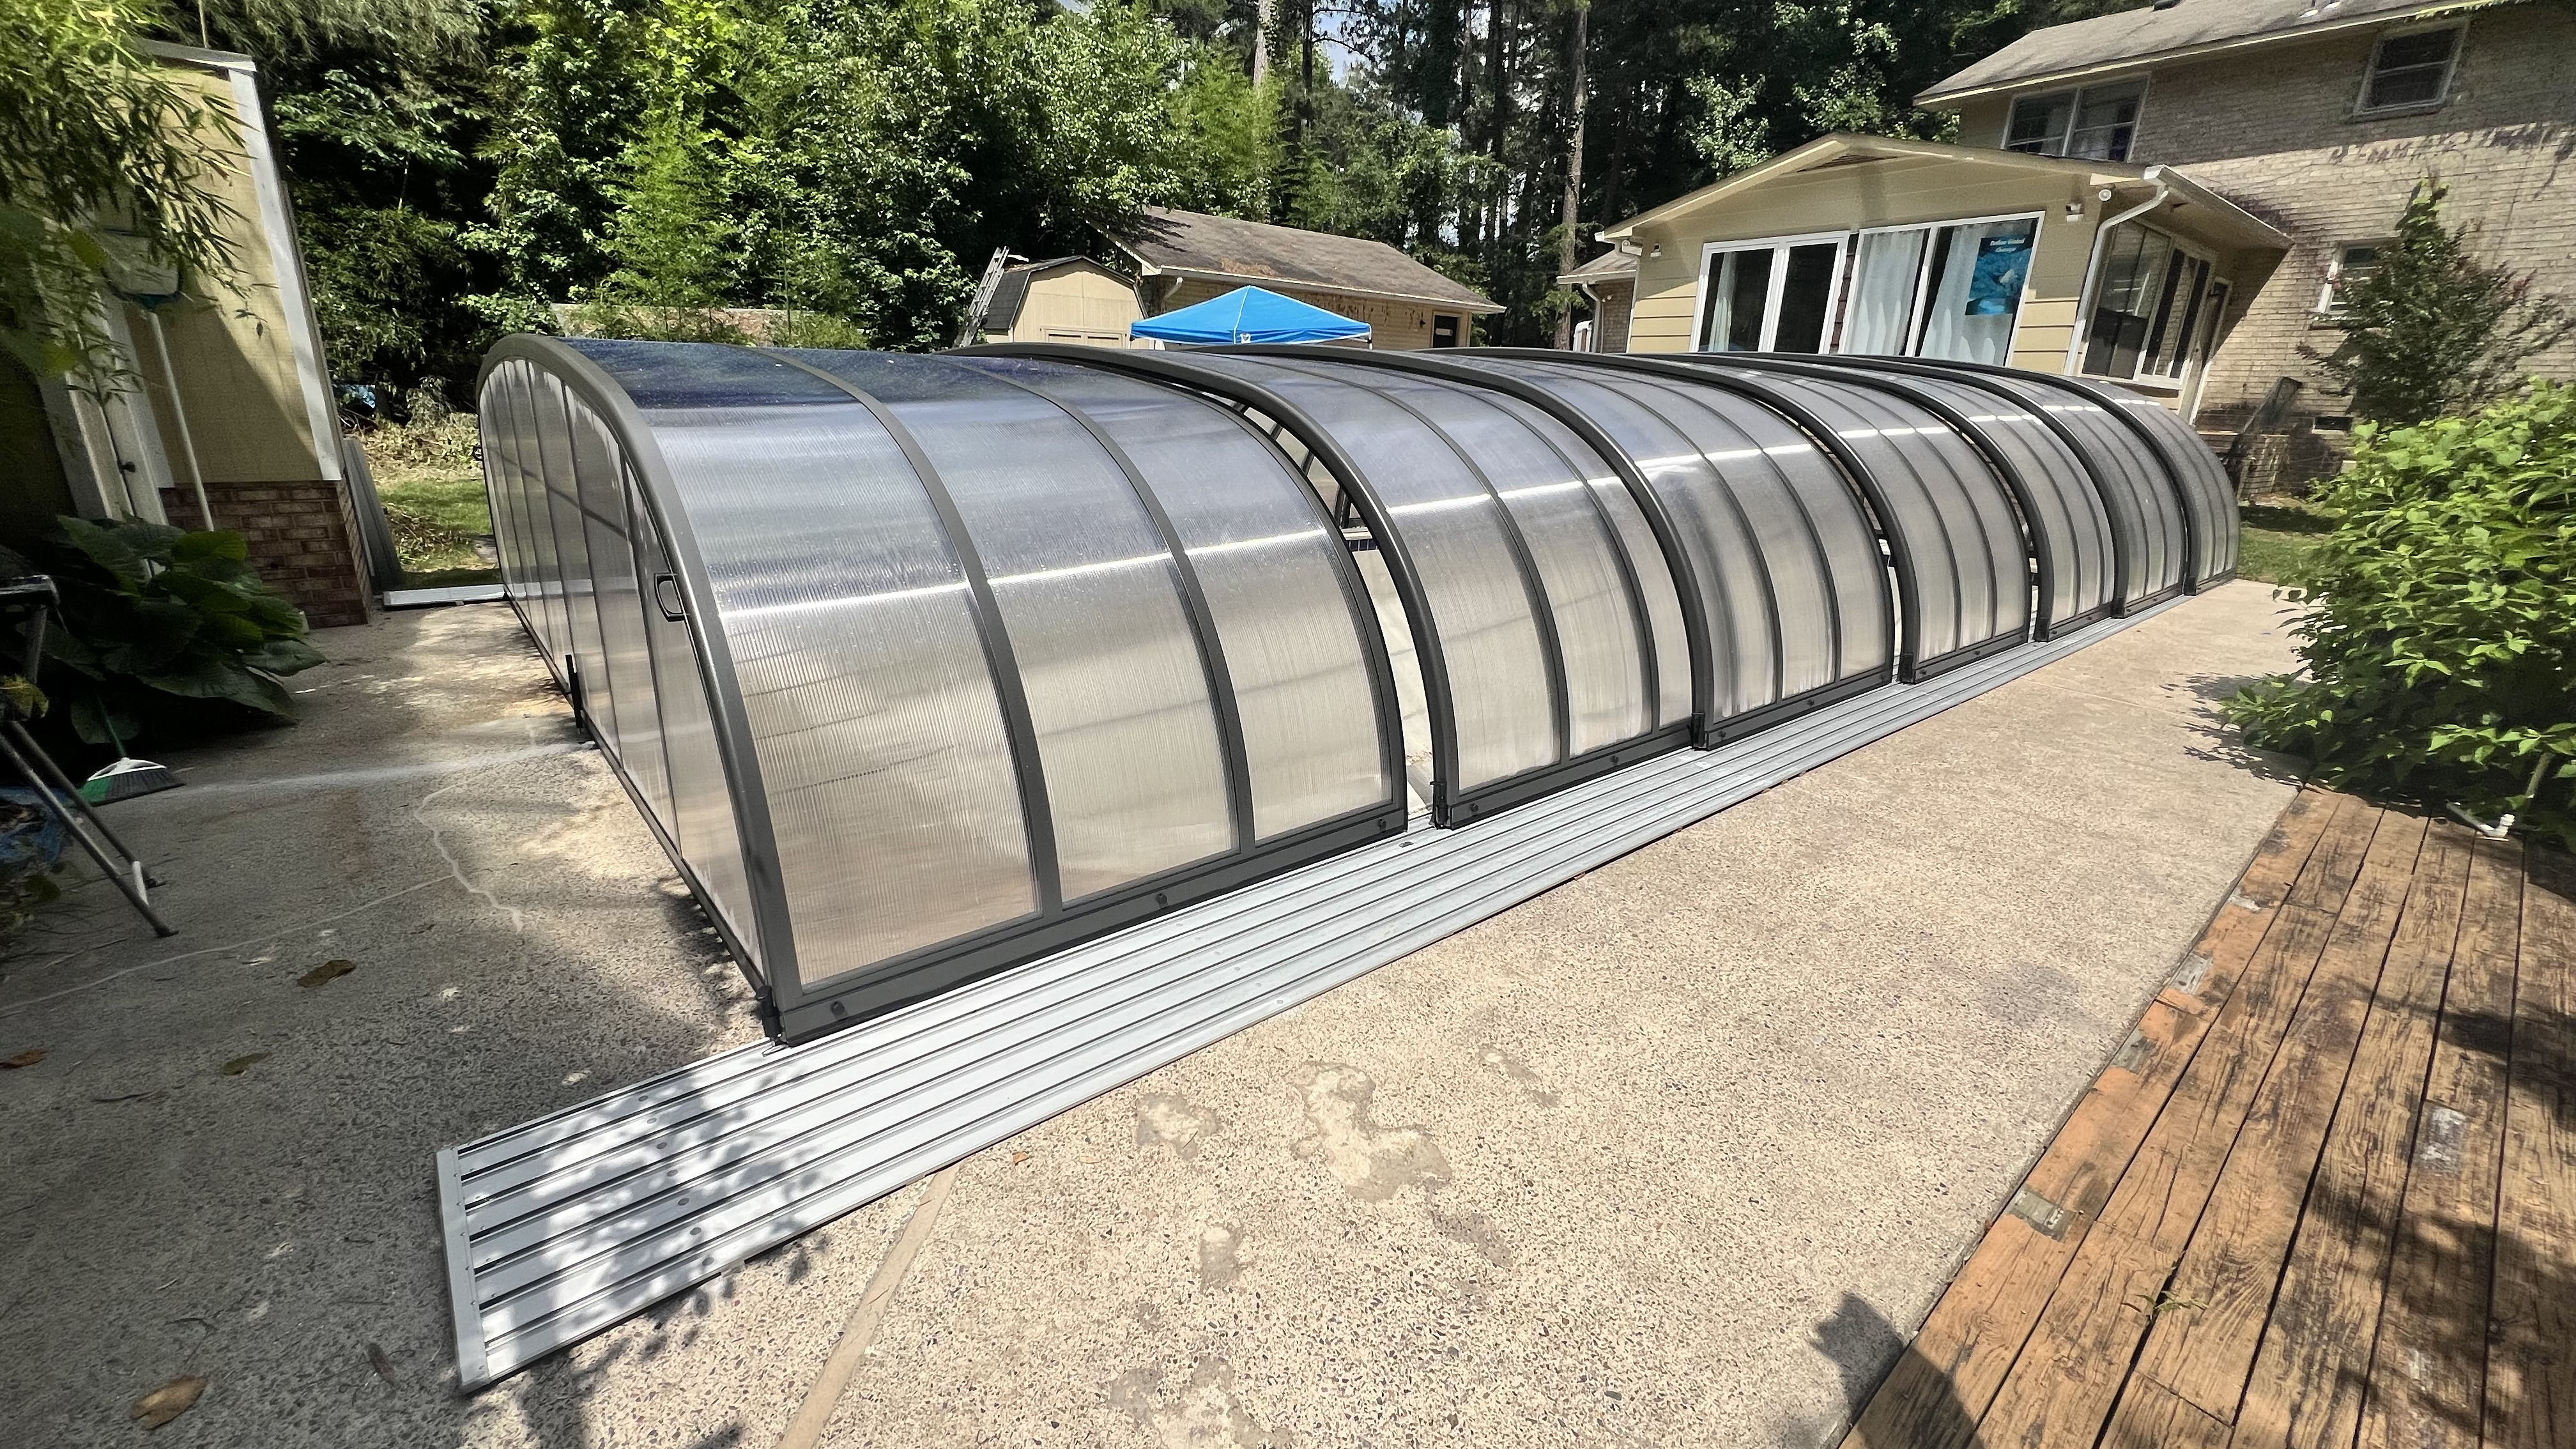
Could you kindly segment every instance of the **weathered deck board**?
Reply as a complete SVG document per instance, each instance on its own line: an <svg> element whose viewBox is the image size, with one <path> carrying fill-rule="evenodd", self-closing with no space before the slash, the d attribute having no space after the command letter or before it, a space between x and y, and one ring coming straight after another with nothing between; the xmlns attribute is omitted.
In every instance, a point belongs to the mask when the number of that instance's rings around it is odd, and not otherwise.
<svg viewBox="0 0 2576 1449"><path fill-rule="evenodd" d="M2479 1441L2497 1182L2503 1139L2508 1039L2513 1001L2523 870L2519 851L2502 841L2476 840L2472 852L2460 925L2450 969L2366 1392L2358 1449L2472 1449Z"/></svg>
<svg viewBox="0 0 2576 1449"><path fill-rule="evenodd" d="M2311 1449L2576 1449L2576 863L2319 791L2297 799L2195 949L2027 1176L1845 1440L1845 1448L2307 1446Z"/></svg>
<svg viewBox="0 0 2576 1449"><path fill-rule="evenodd" d="M2187 1065L2210 1020L2232 990L2344 797L2303 790L2261 846L2237 891L2216 913L2175 979L2148 1005L2135 1034L2087 1093L2023 1184L2022 1212L2006 1212L1957 1275L1907 1354L1846 1438L1846 1449L1885 1444L1962 1449L2077 1248Z"/></svg>
<svg viewBox="0 0 2576 1449"><path fill-rule="evenodd" d="M2576 1441L2576 1265L2569 1253L2576 1240L2576 900L2576 874L2562 857L2533 872L2524 889L2496 1238L2495 1272L2485 1400L2484 1442L2502 1449L2561 1449Z"/></svg>
<svg viewBox="0 0 2576 1449"><path fill-rule="evenodd" d="M2061 1280L1985 1415L1984 1439L2034 1449L2093 1449L2141 1341L2167 1296L2166 1289L2286 1027L2333 929L2334 916L2301 900L2342 899L2359 871L2380 812L2339 807L2286 902Z"/></svg>
<svg viewBox="0 0 2576 1449"><path fill-rule="evenodd" d="M2353 1444L2425 1077L2429 1068L2442 991L2459 927L2473 834L2454 825L2431 826L2367 1016L2274 1300L2236 1419L2235 1444L2317 1449Z"/></svg>

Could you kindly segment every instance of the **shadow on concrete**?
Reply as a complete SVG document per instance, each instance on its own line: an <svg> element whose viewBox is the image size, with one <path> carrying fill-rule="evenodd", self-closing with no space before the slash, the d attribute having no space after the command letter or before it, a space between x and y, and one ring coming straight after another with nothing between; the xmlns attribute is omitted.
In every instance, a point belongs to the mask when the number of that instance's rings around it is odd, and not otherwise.
<svg viewBox="0 0 2576 1449"><path fill-rule="evenodd" d="M1864 1411L1883 1383L1901 1379L1908 1387L1907 1437L1901 1442L1964 1447L1974 1442L1975 1421L1950 1389L1947 1375L1922 1358L1906 1337L1868 1302L1846 1291L1833 1314L1813 1326L1809 1344L1836 1365L1846 1406L1841 1425L1821 1437L1810 1432L1805 1442L1829 1445L1838 1442Z"/></svg>
<svg viewBox="0 0 2576 1449"><path fill-rule="evenodd" d="M739 974L596 752L581 746L567 710L504 608L434 610L315 636L333 663L299 678L304 724L162 755L192 786L111 806L112 820L170 884L157 898L182 934L157 944L102 893L82 889L0 981L0 1044L47 1049L43 1063L0 1076L0 1284L0 1442L72 1446L132 1442L128 1405L173 1377L202 1373L210 1386L175 1428L193 1445L336 1446L515 1442L574 1449L606 1436L592 1405L611 1374L689 1346L728 1291L723 1282L665 1304L645 1322L467 1398L459 1394L432 1163L437 1149L565 1107L752 1037ZM714 1391L670 1441L712 1449L741 1441L739 1406ZM307 987L298 978L334 958L356 968Z"/></svg>

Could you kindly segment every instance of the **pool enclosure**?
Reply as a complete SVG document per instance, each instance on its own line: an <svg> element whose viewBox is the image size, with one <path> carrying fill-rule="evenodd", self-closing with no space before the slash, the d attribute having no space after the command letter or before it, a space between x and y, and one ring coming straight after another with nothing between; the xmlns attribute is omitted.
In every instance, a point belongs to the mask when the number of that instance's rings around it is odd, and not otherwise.
<svg viewBox="0 0 2576 1449"><path fill-rule="evenodd" d="M586 726L756 984L772 1035L796 1041L1415 828L1507 829L1497 814L1670 753L1740 740L1858 694L1912 684L2226 578L2235 566L2233 493L2205 446L2154 403L2048 375L1891 359L1697 355L1662 358L1476 349L1412 355L1290 345L1144 353L1029 344L924 356L516 337L494 349L479 386L485 465L507 593Z"/></svg>

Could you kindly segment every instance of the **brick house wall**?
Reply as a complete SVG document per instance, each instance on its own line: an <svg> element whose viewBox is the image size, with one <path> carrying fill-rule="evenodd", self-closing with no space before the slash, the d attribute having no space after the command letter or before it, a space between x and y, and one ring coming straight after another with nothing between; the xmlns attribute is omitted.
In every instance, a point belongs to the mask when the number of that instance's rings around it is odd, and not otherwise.
<svg viewBox="0 0 2576 1449"><path fill-rule="evenodd" d="M1590 283L1590 290L1599 300L1592 319L1594 323L1592 350L1605 353L1622 353L1627 352L1635 290L1634 277Z"/></svg>
<svg viewBox="0 0 2576 1449"><path fill-rule="evenodd" d="M240 532L246 540L249 561L266 581L298 606L314 629L368 623L370 595L353 561L359 556L356 527L346 489L335 481L252 483L208 481L207 492L217 527ZM193 490L167 487L161 491L164 513L179 527L203 527Z"/></svg>
<svg viewBox="0 0 2576 1449"><path fill-rule="evenodd" d="M2233 428L2281 375L2306 382L2299 409L2310 417L2343 409L2297 349L2330 350L2340 337L2314 311L2337 248L2388 236L2418 178L2433 173L2447 185L2450 219L2474 223L2484 252L2576 307L2576 82L2576 12L2560 5L2524 4L2470 12L2449 95L2438 110L2366 120L2352 117L2380 28L2252 48L2237 55L2156 68L2149 79L2131 159L2174 166L2292 233L2296 244L2265 276L2238 276L2228 326L2201 391L2200 425ZM2546 377L2576 377L2576 344L2525 364Z"/></svg>

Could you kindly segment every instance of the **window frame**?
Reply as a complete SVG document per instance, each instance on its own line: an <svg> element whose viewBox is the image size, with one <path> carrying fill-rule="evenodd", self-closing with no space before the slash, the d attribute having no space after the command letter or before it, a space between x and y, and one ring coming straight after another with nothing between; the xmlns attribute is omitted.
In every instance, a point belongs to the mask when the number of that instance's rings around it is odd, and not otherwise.
<svg viewBox="0 0 2576 1449"><path fill-rule="evenodd" d="M2045 237L2047 214L2044 209L1857 228L1850 233L1837 294L1837 304L1829 326L1829 346L1823 355L1847 355L1844 346L1848 310L1841 303L1849 295L1850 273L1859 255L1862 237L1911 231L1936 233L1948 228L2026 221L2032 223L2032 264L2025 272L2004 349L2007 359L2011 356L2025 310L2032 298L2038 250ZM1900 356L1920 359L1922 338L1929 320L1926 310L1931 273L1931 235L1927 235L1923 254L1918 259Z"/></svg>
<svg viewBox="0 0 2576 1449"><path fill-rule="evenodd" d="M2081 117L2086 92L2137 86L2137 111L2130 124L2131 134L2127 153L2135 153L2138 129L2142 126L2153 77L2150 71L2133 75L2093 81L2079 86L2015 93L2008 98L1996 147L2019 154L2038 155L2055 159L2105 160L2120 164L2132 164L2133 154L2101 158L2069 157L2066 149ZM2014 115L2024 101L2045 101L2060 97L2068 98L2066 121L2043 146L2054 145L2058 150L2022 151L2012 145Z"/></svg>
<svg viewBox="0 0 2576 1449"><path fill-rule="evenodd" d="M2142 369L2151 352L2147 344L2157 335L2164 307L2163 278L2159 277L2156 309L2145 314L2146 332L2139 350L2139 369L2126 376L2092 371L2084 366L2084 354L2089 352L2094 316L2102 307L2100 270L2107 260L2107 249L2096 252L2094 275L2087 278L2084 293L2086 305L2078 315L2076 365L2070 375L2129 387L2180 394L2190 386L2193 375L2192 351L2197 341L2216 342L2206 315L2194 319L2193 328L2202 338L2183 338L2179 373L2151 374ZM2220 257L2214 249L2164 228L2134 222L2125 224L2163 238L2171 250L2169 257L2188 257L2209 267L2199 286L2199 298L2205 315L2210 290L2224 284L2233 299L2233 278L2222 271ZM2197 364L2205 368L2207 357L2204 352Z"/></svg>
<svg viewBox="0 0 2576 1449"><path fill-rule="evenodd" d="M2369 119L2428 113L2448 106L2465 46L2466 17L2429 24L2392 26L2377 34L2367 60L2351 114L2352 119ZM2438 86L2433 98L2373 106L2371 97L2386 46L2390 41L2446 32L2453 36L2449 53L2443 63Z"/></svg>
<svg viewBox="0 0 2576 1449"><path fill-rule="evenodd" d="M1787 278L1786 253L1795 246L1832 243L1837 249L1825 305L1826 341L1834 340L1841 307L1854 232L1847 230L1703 242L1694 293L1690 353L1707 351L1704 333L1709 321L1709 291L1715 259L1723 253L1768 250L1774 255L1764 294L1764 311L1759 351L1769 352L1777 335L1780 305Z"/></svg>
<svg viewBox="0 0 2576 1449"><path fill-rule="evenodd" d="M2313 318L2318 324L2327 324L2344 314L2348 307L2336 299L2347 272L2350 252L2366 248L2378 252L2389 246L2394 238L2378 238L2336 242L2329 245L2325 276L2322 280Z"/></svg>

